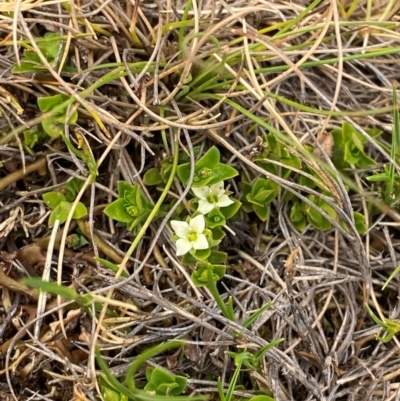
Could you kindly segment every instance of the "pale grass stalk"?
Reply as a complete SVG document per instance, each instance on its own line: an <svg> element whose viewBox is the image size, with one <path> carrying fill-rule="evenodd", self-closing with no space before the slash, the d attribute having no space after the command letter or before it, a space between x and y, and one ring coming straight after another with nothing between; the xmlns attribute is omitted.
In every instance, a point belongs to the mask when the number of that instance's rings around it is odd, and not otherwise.
<svg viewBox="0 0 400 401"><path fill-rule="evenodd" d="M42 280L48 282L50 279L50 275L55 242L60 224L60 221L57 219L54 224L51 234L47 250L45 264L42 275ZM41 290L40 291L39 296L37 304L37 315L38 317L42 315L46 308L47 298L47 293ZM34 338L38 340L41 331L42 319L38 319L35 325L34 332Z"/></svg>

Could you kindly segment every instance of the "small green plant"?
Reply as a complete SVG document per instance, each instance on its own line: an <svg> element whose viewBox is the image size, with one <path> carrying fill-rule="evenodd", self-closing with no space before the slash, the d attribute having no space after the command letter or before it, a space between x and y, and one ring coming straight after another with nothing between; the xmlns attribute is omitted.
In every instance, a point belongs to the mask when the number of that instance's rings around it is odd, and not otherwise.
<svg viewBox="0 0 400 401"><path fill-rule="evenodd" d="M57 94L57 95L45 97L41 97L37 100L39 108L43 113L49 112L53 112L52 116L48 118L43 120L42 125L43 129L50 137L54 139L60 136L64 136L64 127L66 122L71 125L76 124L78 117L78 113L75 109L69 116L68 113L68 106L59 110L55 115L53 109L68 100L70 98L66 95L62 94Z"/></svg>
<svg viewBox="0 0 400 401"><path fill-rule="evenodd" d="M217 148L213 145L195 164L195 170L192 188L198 188L215 184L234 177L238 175L238 171L234 168L226 164L220 163L220 154ZM177 173L180 180L185 184L187 184L189 180L191 167L189 163L185 163L178 166Z"/></svg>
<svg viewBox="0 0 400 401"><path fill-rule="evenodd" d="M166 184L168 180L173 169L173 157L164 157L160 163L160 167L152 167L146 171L143 177L143 181L146 186L152 186L157 185ZM187 163L190 160L188 155L183 152L179 152L178 157L178 163L181 164ZM194 146L193 151L195 157L199 154L201 147L199 146ZM163 137L164 143L166 143L166 139Z"/></svg>
<svg viewBox="0 0 400 401"><path fill-rule="evenodd" d="M181 394L185 391L187 384L187 379L182 376L172 374L166 370L158 367L157 368L147 367L146 370L146 378L148 383L145 385L144 390L150 394L176 396Z"/></svg>
<svg viewBox="0 0 400 401"><path fill-rule="evenodd" d="M242 371L242 366L243 366L251 370L260 371L261 361L264 355L270 350L284 340L282 339L278 339L263 347L255 354L253 354L245 350L239 353L227 351L225 353L233 358L236 367L232 378L230 382L226 393L224 392L221 381L222 380L218 379L218 393L221 401L233 401L233 393L236 388L236 384L239 376ZM274 401L274 399L264 394L255 396L250 399L256 401Z"/></svg>
<svg viewBox="0 0 400 401"><path fill-rule="evenodd" d="M272 134L262 135L260 139L260 153L252 158L255 163L267 171L286 179L292 174L292 170L290 168L300 169L302 164L300 158L294 155L288 151L287 146L277 140L276 136ZM275 161L291 168L282 167L273 163Z"/></svg>
<svg viewBox="0 0 400 401"><path fill-rule="evenodd" d="M33 155L34 151L33 150L36 145L39 145L43 143L48 139L48 135L43 129L41 125L37 125L32 128L25 131L24 132L23 144L25 149L29 154Z"/></svg>
<svg viewBox="0 0 400 401"><path fill-rule="evenodd" d="M134 233L137 233L152 211L153 210L153 206L146 198L141 191L139 185L132 185L123 181L118 181L118 192L119 198L113 202L104 209L104 213L109 217L117 221L126 225L128 230ZM156 217L162 217L166 213L160 210Z"/></svg>
<svg viewBox="0 0 400 401"><path fill-rule="evenodd" d="M275 183L273 181L262 178L257 178L253 185L246 182L243 185L243 199L244 197L243 207L246 212L255 212L258 217L263 221L265 221L269 218L270 212L270 205L272 201L276 198L279 193L279 186Z"/></svg>
<svg viewBox="0 0 400 401"><path fill-rule="evenodd" d="M392 340L395 335L400 332L400 323L393 320L387 319L385 318L383 321L377 317L367 304L365 306L369 314L376 324L377 324L383 329L386 331L386 335L383 337L376 336L377 340L383 343L386 343Z"/></svg>
<svg viewBox="0 0 400 401"><path fill-rule="evenodd" d="M340 171L350 167L351 164L358 168L367 168L375 165L375 161L366 154L365 150L365 146L367 143L367 139L362 135L350 124L346 121L344 121L340 129L334 129L331 133L334 139L334 149L332 157L333 162ZM375 137L381 134L382 131L375 129L370 129L365 131L372 137Z"/></svg>
<svg viewBox="0 0 400 401"><path fill-rule="evenodd" d="M52 209L48 222L49 226L53 226L56 220L59 220L60 224L63 224L67 219L72 207L72 204L77 194L83 186L83 181L74 178L66 184L58 191L52 191L44 194L43 197L44 202ZM72 217L74 219L80 219L87 215L87 208L82 202L78 202Z"/></svg>
<svg viewBox="0 0 400 401"><path fill-rule="evenodd" d="M47 71L47 67L42 62L36 51L27 44L22 43L26 48L22 59L19 65L15 65L12 69L12 73L37 73ZM62 50L63 42L63 38L59 34L53 33L46 33L44 37L36 39L39 48L48 62L52 65L57 59Z"/></svg>
<svg viewBox="0 0 400 401"><path fill-rule="evenodd" d="M204 395L188 396L180 395L186 389L186 378L172 374L165 370L160 368L147 368L146 373L147 383L143 390L138 389L135 382L134 377L141 365L151 358L161 353L185 344L181 341L172 341L167 343L157 345L142 352L129 367L126 377L125 384L120 383L111 372L102 358L98 347L96 347L96 359L98 364L105 376L100 383L102 392L106 401L122 400L143 401L201 401L208 398Z"/></svg>
<svg viewBox="0 0 400 401"><path fill-rule="evenodd" d="M195 212L192 216L188 216L186 221L172 220L171 226L175 233L173 238L176 242L177 256L182 256L182 262L195 268L190 278L197 287L208 287L223 315L232 321L236 321L232 297L228 297L226 304L220 295L216 283L224 277L226 269L227 254L212 248L218 246L225 235L223 228L227 220L235 215L241 205L239 201L231 198L224 188L224 182L219 180L234 177L238 174L235 169L220 162L220 155L217 147L213 147L195 164L195 169L197 180L193 182L191 190L195 197L189 203ZM242 323L243 327L247 327L268 308L272 305L268 304L258 310ZM187 179L189 164L182 164L177 169L179 178L185 183ZM266 180L259 179L261 184L257 184L256 189L260 194L260 198L266 199L270 193L263 185ZM268 192L265 197L264 191Z"/></svg>

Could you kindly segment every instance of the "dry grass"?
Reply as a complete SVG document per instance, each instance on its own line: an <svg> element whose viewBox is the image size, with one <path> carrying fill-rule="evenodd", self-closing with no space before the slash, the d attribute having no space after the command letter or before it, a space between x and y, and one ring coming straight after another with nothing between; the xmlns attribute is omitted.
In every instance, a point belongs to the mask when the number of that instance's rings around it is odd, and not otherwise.
<svg viewBox="0 0 400 401"><path fill-rule="evenodd" d="M176 338L188 340L182 359L178 354L157 357L150 362L189 377L189 393L209 393L217 400L216 379L220 376L228 384L235 366L223 351L246 346L250 351L282 336L286 340L266 355L261 373L242 374L240 395L249 398L257 389L268 387L276 400L400 400L399 342L396 338L385 344L375 339L383 331L369 317L364 306L367 301L377 314L394 320L399 319L399 285L396 279L382 292L382 287L400 260L397 211L382 206L376 186L372 192L361 171L353 168L346 176L358 190L348 188L329 160L330 144L324 146L324 133L347 121L369 138L369 155L381 165L392 159L387 150L363 130L373 127L384 130L383 142L390 146L392 125L392 85L398 86L400 57L400 23L398 2L368 0L307 2L247 0L193 0L188 11L180 0L135 1L104 0L0 2L1 57L0 130L2 173L0 180L2 272L0 399L33 400L99 400L94 345L98 344L116 377L123 376L132 358L150 345ZM151 225L131 256L127 251L135 238L101 213L114 198L117 180L139 183L151 202L157 202L163 188L146 188L142 182L143 172L169 155L176 137L182 150L191 152L194 146L202 152L217 144L225 161L236 167L244 177L265 176L302 199L310 193L321 194L261 169L252 159L258 136L271 131L319 177L319 183L332 195L328 199L349 226L348 232L333 220L334 229L324 232L309 228L301 234L291 224L287 205L279 198L274 204L274 212L266 224L243 212L229 227L237 236L228 235L222 246L229 254L229 268L219 290L234 297L238 322L271 300L275 303L248 331L223 317L207 290L195 289L187 279L191 271L174 256L174 245L164 222ZM25 149L23 132L50 116L39 112L36 99L62 92L76 101L69 109L79 108L78 125L65 134L76 144L81 137L99 165L95 183L87 179L87 167L59 138L35 148L34 157ZM69 219L58 233L47 226L48 213L40 195L63 183L71 176L81 177L87 184L81 200L89 207L89 217L78 222ZM56 298L40 299L17 281L26 274L42 277L46 268L48 278L81 291L107 295L112 305L103 304L102 313L90 314ZM11 69L23 59L26 45L37 52L45 69L39 73L11 73ZM40 39L49 31L64 37L55 59L50 62L40 51ZM370 218L368 233L360 237L350 217L353 210L370 216L372 199L381 211ZM98 254L128 269L131 277L122 280L93 260ZM89 243L78 252L66 246L67 238L79 228ZM170 193L171 198L180 199L184 189L177 181ZM241 185L240 180L229 182L236 198L240 199ZM319 149L319 159L306 150L308 143ZM233 335L235 329L244 335L240 345Z"/></svg>

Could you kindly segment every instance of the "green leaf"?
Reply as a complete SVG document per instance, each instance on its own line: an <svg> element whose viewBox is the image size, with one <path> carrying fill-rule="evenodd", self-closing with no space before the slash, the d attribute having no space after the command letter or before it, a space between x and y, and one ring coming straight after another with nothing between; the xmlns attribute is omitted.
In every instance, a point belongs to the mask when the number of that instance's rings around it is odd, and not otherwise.
<svg viewBox="0 0 400 401"><path fill-rule="evenodd" d="M184 163L186 164L179 165L177 168L177 175L181 182L185 185L189 182L190 174L191 166L190 168L190 163Z"/></svg>
<svg viewBox="0 0 400 401"><path fill-rule="evenodd" d="M214 146L212 146L196 163L196 171L200 170L204 168L213 169L219 164L220 158L220 154L218 149Z"/></svg>
<svg viewBox="0 0 400 401"><path fill-rule="evenodd" d="M219 210L225 218L227 220L233 217L238 211L242 205L243 204L239 201L233 198L230 199L234 202L232 204L226 207L220 208Z"/></svg>
<svg viewBox="0 0 400 401"><path fill-rule="evenodd" d="M224 216L219 210L215 208L206 216L206 221L208 229L209 228L213 228L218 226L222 226L226 224L226 221Z"/></svg>
<svg viewBox="0 0 400 401"><path fill-rule="evenodd" d="M346 121L343 121L342 128L343 137L346 142L348 141L352 141L353 135L354 131L355 132L354 128L351 124Z"/></svg>
<svg viewBox="0 0 400 401"><path fill-rule="evenodd" d="M163 182L167 182L171 173L173 166L173 162L172 158L167 158L161 162L161 176L163 180Z"/></svg>
<svg viewBox="0 0 400 401"><path fill-rule="evenodd" d="M19 66L17 65L13 66L12 70L11 70L13 74L26 73L39 73L43 71L47 71L47 67L46 67L42 64L41 63L39 57L35 54L37 53L31 53L38 57L39 61L36 61L22 60Z"/></svg>
<svg viewBox="0 0 400 401"><path fill-rule="evenodd" d="M222 177L230 178L237 175L237 171L229 166L219 163L220 157L219 151L214 145L195 163L195 172L192 187L199 187L204 186L210 183L215 183L227 179ZM177 177L186 185L189 180L191 167L189 163L185 163L177 167Z"/></svg>
<svg viewBox="0 0 400 401"><path fill-rule="evenodd" d="M104 387L105 388L101 388L102 392L102 395L104 399L104 401L128 401L128 397L124 394L120 393L113 389L112 388Z"/></svg>
<svg viewBox="0 0 400 401"><path fill-rule="evenodd" d="M399 323L389 319L380 320L374 313L366 303L365 306L370 316L375 322L377 324L384 329L387 333L385 337L381 337L377 336L376 339L383 343L385 343L391 341L394 336L395 335L400 332L400 325Z"/></svg>
<svg viewBox="0 0 400 401"><path fill-rule="evenodd" d="M275 183L273 181L262 178L258 178L254 184L251 191L252 199L253 201L258 203L265 204L272 202L279 193L279 186Z"/></svg>
<svg viewBox="0 0 400 401"><path fill-rule="evenodd" d="M242 322L242 326L246 328L250 327L266 310L270 309L273 304L273 301L269 301L262 307L252 314L246 319Z"/></svg>
<svg viewBox="0 0 400 401"><path fill-rule="evenodd" d="M163 395L172 395L173 393L173 389L178 386L176 383L161 383L161 384L157 386L155 390L156 392L156 394Z"/></svg>
<svg viewBox="0 0 400 401"><path fill-rule="evenodd" d="M53 61L57 56L60 50L60 43L62 39L62 38L59 34L53 33L50 32L45 34L44 38L48 40L46 40L39 42L39 47L43 54L46 58L49 61Z"/></svg>
<svg viewBox="0 0 400 401"><path fill-rule="evenodd" d="M104 401L128 401L128 397L124 394L121 393L116 389L108 382L107 382L105 378L101 376L99 376L98 380L101 393L104 399Z"/></svg>
<svg viewBox="0 0 400 401"><path fill-rule="evenodd" d="M194 257L198 260L206 260L209 256L211 252L211 250L209 249L206 249L202 250L196 250L193 254Z"/></svg>
<svg viewBox="0 0 400 401"><path fill-rule="evenodd" d="M26 148L32 154L34 154L30 151L33 149L35 145L42 143L44 140L48 139L48 136L44 131L40 125L37 125L32 128L28 130L24 131L24 139L23 143Z"/></svg>
<svg viewBox="0 0 400 401"><path fill-rule="evenodd" d="M366 177L366 181L367 180L371 182L390 182L391 180L391 179L388 173L384 172L386 173L375 174L369 177Z"/></svg>
<svg viewBox="0 0 400 401"><path fill-rule="evenodd" d="M147 367L146 372L146 377L148 382L144 388L145 391L150 392L154 392L158 395L163 395L176 396L182 393L186 389L187 381L186 377L174 375L167 371L161 368L157 368Z"/></svg>
<svg viewBox="0 0 400 401"><path fill-rule="evenodd" d="M352 142L348 141L345 145L344 160L349 163L352 164L357 164L359 157L360 152L359 150Z"/></svg>
<svg viewBox="0 0 400 401"><path fill-rule="evenodd" d="M64 126L60 124L53 118L48 118L44 120L43 119L42 124L43 129L51 138L55 139L64 134Z"/></svg>
<svg viewBox="0 0 400 401"><path fill-rule="evenodd" d="M359 160L357 164L357 167L362 168L368 168L376 164L374 160L368 156L363 152L361 152L359 156Z"/></svg>
<svg viewBox="0 0 400 401"><path fill-rule="evenodd" d="M128 213L126 207L127 207L125 199L120 199L116 200L106 207L103 212L105 214L109 217L117 221L119 221L125 223L131 223L133 222L135 218Z"/></svg>
<svg viewBox="0 0 400 401"><path fill-rule="evenodd" d="M55 191L51 191L42 195L44 201L51 209L55 209L62 201L66 201L66 199L64 195L60 192Z"/></svg>
<svg viewBox="0 0 400 401"><path fill-rule="evenodd" d="M209 255L208 262L215 265L221 265L225 263L228 257L228 254L224 252L213 250L211 250L210 257Z"/></svg>
<svg viewBox="0 0 400 401"><path fill-rule="evenodd" d="M77 204L72 217L74 219L78 219L82 218L87 215L87 209L85 205L81 202L77 202L79 203Z"/></svg>
<svg viewBox="0 0 400 401"><path fill-rule="evenodd" d="M125 181L118 181L117 186L118 190L118 194L120 198L125 198L127 194L134 193L135 193L136 189L137 188L133 185Z"/></svg>
<svg viewBox="0 0 400 401"><path fill-rule="evenodd" d="M41 67L42 69L47 67L43 65L39 56L36 52L32 51L25 50L24 53L24 58L25 58L27 62L32 62L37 65Z"/></svg>
<svg viewBox="0 0 400 401"><path fill-rule="evenodd" d="M385 283L382 287L382 289L383 291L386 287L400 271L400 266L399 264L396 268L391 274Z"/></svg>
<svg viewBox="0 0 400 401"><path fill-rule="evenodd" d="M354 217L355 225L358 233L361 235L365 234L366 233L368 229L366 224L365 222L365 218L363 214L356 212L353 213Z"/></svg>
<svg viewBox="0 0 400 401"><path fill-rule="evenodd" d="M44 292L51 294L58 295L65 299L70 300L74 300L78 297L78 293L74 289L59 285L55 283L45 281L39 278L33 277L26 277L21 280L22 283L31 287L40 289Z"/></svg>
<svg viewBox="0 0 400 401"><path fill-rule="evenodd" d="M154 368L151 373L151 381L154 383L156 387L164 383L173 383L175 382L174 377L174 375L167 371L161 368Z"/></svg>
<svg viewBox="0 0 400 401"><path fill-rule="evenodd" d="M297 230L301 232L304 231L307 225L307 221L305 216L301 210L299 202L295 202L292 207L290 211L290 217L289 215L290 220Z"/></svg>
<svg viewBox="0 0 400 401"><path fill-rule="evenodd" d="M68 182L64 185L65 191L65 196L67 201L72 202L75 200L76 196L84 185L84 181L81 180L77 178L74 178Z"/></svg>
<svg viewBox="0 0 400 401"><path fill-rule="evenodd" d="M218 226L211 229L212 234L213 246L214 246L218 245L225 236L225 234L221 227Z"/></svg>
<svg viewBox="0 0 400 401"><path fill-rule="evenodd" d="M317 229L322 231L326 231L330 229L331 229L331 223L317 211L315 209L311 208L310 208L309 212L307 215L308 220L311 225Z"/></svg>
<svg viewBox="0 0 400 401"><path fill-rule="evenodd" d="M376 128L368 128L370 129L366 129L364 130L368 133L367 134L373 138L374 138L382 134L384 132L380 129Z"/></svg>
<svg viewBox="0 0 400 401"><path fill-rule="evenodd" d="M164 180L159 169L157 168L149 168L151 169L147 170L143 177L143 181L145 185L150 186L158 185L163 184Z"/></svg>
<svg viewBox="0 0 400 401"><path fill-rule="evenodd" d="M67 219L70 212L72 206L71 203L65 201L61 201L59 205L51 212L49 219L49 226L53 226L56 220L59 220L60 224L63 224Z"/></svg>
<svg viewBox="0 0 400 401"><path fill-rule="evenodd" d="M189 266L195 266L197 263L198 262L197 259L188 252L184 255L182 257L182 263Z"/></svg>
<svg viewBox="0 0 400 401"><path fill-rule="evenodd" d="M43 112L47 112L51 111L57 106L58 106L67 100L69 100L67 96L63 94L58 94L56 95L44 97L38 97L37 101L39 109Z"/></svg>
<svg viewBox="0 0 400 401"><path fill-rule="evenodd" d="M70 115L68 120L68 124L72 125L76 124L78 117L78 113L76 110L71 114ZM56 117L55 116L56 121L62 125L63 125L66 123L67 119L67 115L66 114L62 114ZM67 110L64 111L67 112Z"/></svg>
<svg viewBox="0 0 400 401"><path fill-rule="evenodd" d="M230 166L225 164L219 163L217 166L212 169L212 178L208 183L208 185L212 185L219 182L232 178L238 175L238 171L234 168Z"/></svg>
<svg viewBox="0 0 400 401"><path fill-rule="evenodd" d="M271 205L267 204L262 206L257 205L253 205L254 213L255 211L256 215L260 218L260 220L264 221L268 220L270 213L270 206Z"/></svg>
<svg viewBox="0 0 400 401"><path fill-rule="evenodd" d="M187 379L185 377L181 376L175 375L175 381L177 385L177 386L174 390L173 394L171 395L175 395L175 396L180 394L186 390L187 383Z"/></svg>

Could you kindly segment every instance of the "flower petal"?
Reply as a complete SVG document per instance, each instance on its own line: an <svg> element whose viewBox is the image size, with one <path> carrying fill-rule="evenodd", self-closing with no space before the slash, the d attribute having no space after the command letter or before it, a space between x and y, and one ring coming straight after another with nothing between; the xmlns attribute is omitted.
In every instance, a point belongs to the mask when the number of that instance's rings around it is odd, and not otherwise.
<svg viewBox="0 0 400 401"><path fill-rule="evenodd" d="M199 202L197 211L198 211L205 215L209 213L210 211L214 209L214 204L210 203L206 200L200 199Z"/></svg>
<svg viewBox="0 0 400 401"><path fill-rule="evenodd" d="M219 182L210 186L210 189L213 195L214 195L217 197L219 197L224 194L225 190L224 189L224 182L222 181L220 182Z"/></svg>
<svg viewBox="0 0 400 401"><path fill-rule="evenodd" d="M234 203L234 201L230 199L228 195L224 194L219 197L217 204L218 207L225 207L230 205Z"/></svg>
<svg viewBox="0 0 400 401"><path fill-rule="evenodd" d="M198 215L190 220L189 225L192 230L196 233L198 234L202 234L205 228L205 220L203 215Z"/></svg>
<svg viewBox="0 0 400 401"><path fill-rule="evenodd" d="M192 243L192 247L196 250L208 249L209 247L209 245L205 235L203 234L198 234L197 239L193 242Z"/></svg>
<svg viewBox="0 0 400 401"><path fill-rule="evenodd" d="M192 248L193 247L191 242L187 239L185 239L181 238L176 241L176 246L177 248L176 255L179 256L183 255L190 251Z"/></svg>
<svg viewBox="0 0 400 401"><path fill-rule="evenodd" d="M206 186L202 186L204 187L196 188L192 188L192 190L195 196L200 199L207 199L207 198L209 195L210 191L210 187Z"/></svg>
<svg viewBox="0 0 400 401"><path fill-rule="evenodd" d="M178 237L183 238L187 238L187 236L191 230L191 229L188 223L182 221L178 221L174 220L175 221L171 221L171 226L173 230L174 230Z"/></svg>

